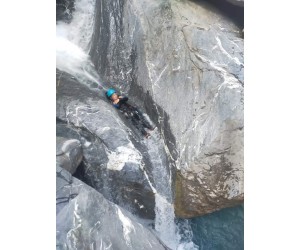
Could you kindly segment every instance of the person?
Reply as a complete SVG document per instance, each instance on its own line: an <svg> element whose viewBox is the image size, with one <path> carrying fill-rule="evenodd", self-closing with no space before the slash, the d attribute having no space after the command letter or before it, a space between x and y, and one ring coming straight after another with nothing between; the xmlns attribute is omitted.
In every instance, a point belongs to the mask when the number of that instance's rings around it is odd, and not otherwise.
<svg viewBox="0 0 300 250"><path fill-rule="evenodd" d="M116 91L111 88L106 91L106 96L110 101L114 107L120 110L127 118L131 118L132 123L133 123L138 130L147 138L151 135L144 129L146 128L151 130L155 130L155 126L151 125L149 121L148 121L140 110L133 106L128 103L127 104L128 98L129 97L118 95Z"/></svg>

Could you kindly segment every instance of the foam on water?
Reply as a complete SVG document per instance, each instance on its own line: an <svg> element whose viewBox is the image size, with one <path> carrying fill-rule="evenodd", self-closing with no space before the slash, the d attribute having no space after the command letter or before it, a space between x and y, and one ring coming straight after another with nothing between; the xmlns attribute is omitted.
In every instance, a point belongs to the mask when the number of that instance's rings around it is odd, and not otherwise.
<svg viewBox="0 0 300 250"><path fill-rule="evenodd" d="M176 249L176 247L178 244L178 238L176 234L176 226L174 220L175 217L173 204L169 203L164 197L157 193L155 195L155 215L156 213L155 220L155 229L159 234L160 238L163 240L166 245L172 249Z"/></svg>
<svg viewBox="0 0 300 250"><path fill-rule="evenodd" d="M179 250L199 250L199 246L193 243L193 233L190 221L186 220L180 220L180 222L177 222L176 226L176 233L179 239L179 243L176 249Z"/></svg>

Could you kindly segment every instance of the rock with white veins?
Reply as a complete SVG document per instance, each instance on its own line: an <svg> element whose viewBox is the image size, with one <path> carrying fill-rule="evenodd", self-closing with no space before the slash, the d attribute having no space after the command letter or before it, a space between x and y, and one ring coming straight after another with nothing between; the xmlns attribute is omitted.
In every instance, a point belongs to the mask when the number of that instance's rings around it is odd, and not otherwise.
<svg viewBox="0 0 300 250"><path fill-rule="evenodd" d="M74 174L78 166L81 162L83 157L82 153L82 149L80 141L75 139L68 139L61 137L56 137L56 164L57 164L68 171L72 174Z"/></svg>
<svg viewBox="0 0 300 250"><path fill-rule="evenodd" d="M97 1L98 13L102 18L95 31L92 49L92 59L104 79L129 82L130 86L121 83L120 88L128 89L131 97L142 101L150 116L157 124L164 137L167 148L177 167L175 209L178 217L191 217L204 214L243 202L244 193L243 188L243 155L244 55L242 32L234 23L205 1L145 0L118 1Z"/></svg>
<svg viewBox="0 0 300 250"><path fill-rule="evenodd" d="M154 235L152 232L136 220L132 214L113 203L105 199L100 193L76 178L71 176L68 172L57 166L56 175L57 184L56 197L57 210L56 223L56 234L57 240L56 245L56 249L62 250L95 249L130 249L159 250L167 249Z"/></svg>
<svg viewBox="0 0 300 250"><path fill-rule="evenodd" d="M65 137L79 140L82 146L83 154L83 163L82 168L78 170L81 174L80 178L104 195L108 199L134 213L144 218L149 218L153 219L155 215L154 209L155 203L155 199L153 191L145 174L146 158L147 153L141 153L145 151L140 142L141 138L135 131L130 129L130 122L125 119L121 120L122 116L114 107L101 97L102 90L93 92L85 86L70 78L68 74L62 74L60 80L60 84L57 88L57 118L68 123L68 125L61 124L57 125L57 133L59 137Z"/></svg>

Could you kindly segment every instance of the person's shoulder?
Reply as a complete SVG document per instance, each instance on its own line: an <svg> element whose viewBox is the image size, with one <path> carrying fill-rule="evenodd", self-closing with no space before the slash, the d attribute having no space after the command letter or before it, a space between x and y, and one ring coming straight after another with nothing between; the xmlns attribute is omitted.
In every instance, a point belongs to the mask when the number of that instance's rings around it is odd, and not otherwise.
<svg viewBox="0 0 300 250"><path fill-rule="evenodd" d="M128 101L128 97L124 96L120 97L119 98L120 103L124 103Z"/></svg>

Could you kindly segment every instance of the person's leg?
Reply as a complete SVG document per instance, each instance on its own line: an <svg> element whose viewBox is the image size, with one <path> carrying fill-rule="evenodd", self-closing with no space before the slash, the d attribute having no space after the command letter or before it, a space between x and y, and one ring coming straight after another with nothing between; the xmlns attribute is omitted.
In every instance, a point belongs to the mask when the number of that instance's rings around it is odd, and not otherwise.
<svg viewBox="0 0 300 250"><path fill-rule="evenodd" d="M137 108L135 108L135 114L141 122L144 127L151 130L154 130L156 126L154 125L148 116Z"/></svg>
<svg viewBox="0 0 300 250"><path fill-rule="evenodd" d="M139 121L134 115L132 118L132 122L134 125L142 134L143 135L146 137L150 136L148 135L150 134L146 131L141 123L140 119Z"/></svg>
<svg viewBox="0 0 300 250"><path fill-rule="evenodd" d="M142 130L140 130L142 134L143 135L147 138L151 135L143 128L140 129Z"/></svg>

